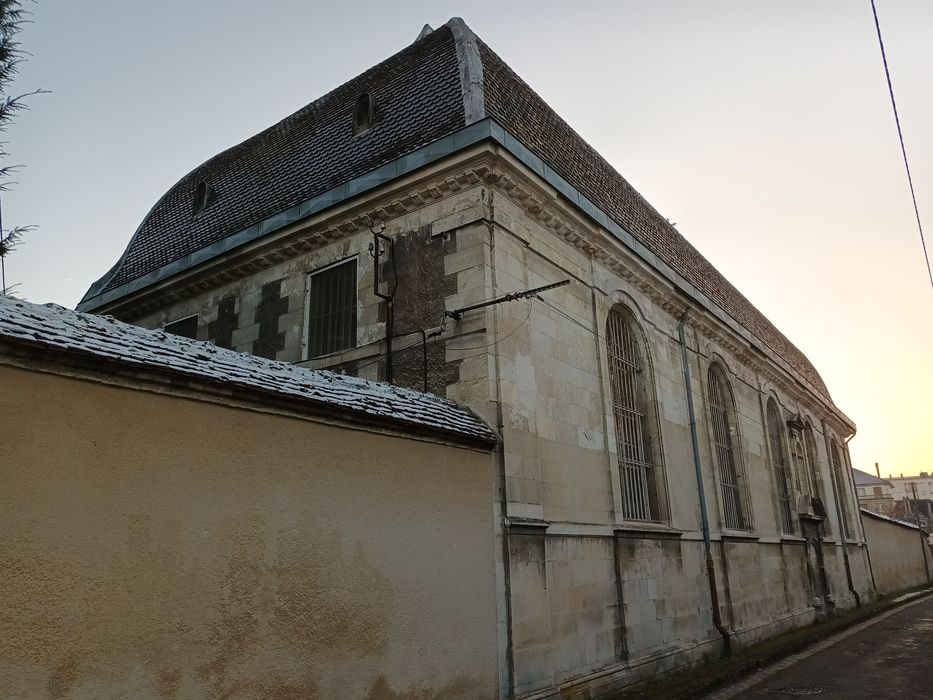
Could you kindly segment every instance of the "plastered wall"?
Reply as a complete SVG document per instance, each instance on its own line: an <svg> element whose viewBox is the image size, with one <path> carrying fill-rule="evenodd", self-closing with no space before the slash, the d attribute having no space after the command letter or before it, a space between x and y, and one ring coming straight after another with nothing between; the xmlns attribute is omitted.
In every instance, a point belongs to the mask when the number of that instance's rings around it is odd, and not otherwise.
<svg viewBox="0 0 933 700"><path fill-rule="evenodd" d="M0 439L0 689L2 697L305 698L498 698L492 473L488 453L0 365L2 435Z"/></svg>
<svg viewBox="0 0 933 700"><path fill-rule="evenodd" d="M933 560L925 536L922 540L916 529L897 524L871 515L863 514L862 519L868 544L874 580L879 592L889 593L929 583L928 572L933 572Z"/></svg>

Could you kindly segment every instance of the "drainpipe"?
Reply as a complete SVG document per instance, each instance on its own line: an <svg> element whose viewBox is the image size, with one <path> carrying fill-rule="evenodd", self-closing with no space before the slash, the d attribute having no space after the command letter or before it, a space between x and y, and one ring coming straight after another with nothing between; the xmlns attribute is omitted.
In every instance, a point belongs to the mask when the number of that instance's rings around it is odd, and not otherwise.
<svg viewBox="0 0 933 700"><path fill-rule="evenodd" d="M839 485L836 478L836 470L832 458L832 448L825 419L821 419L821 425L824 437L825 447L830 468L831 484L833 491L839 537L842 544L843 555L848 589L854 597L857 607L861 607L861 599L854 587L852 577L841 507Z"/></svg>
<svg viewBox="0 0 933 700"><path fill-rule="evenodd" d="M386 352L385 379L387 383L393 383L393 368L392 341L394 333L394 313L393 300L398 281L394 252L394 241L383 233L385 225L381 223L377 226L370 227L373 235L374 281L373 294L386 303L386 325L385 342ZM380 240L386 243L386 251L390 256L395 276L395 283L391 294L382 294L379 289L380 283Z"/></svg>
<svg viewBox="0 0 933 700"><path fill-rule="evenodd" d="M844 440L844 457L847 468L847 473L850 478L850 493L854 496L857 507L857 521L859 525L863 546L863 550L868 566L873 591L877 592L877 587L874 575L870 549L867 539L867 535L864 526L864 521L861 515L861 507L858 500L857 488L855 484L854 472L852 467L851 456L849 448L849 442L854 438L856 433L853 433ZM880 479L880 468L877 462L875 464L877 477Z"/></svg>
<svg viewBox="0 0 933 700"><path fill-rule="evenodd" d="M917 499L916 486L916 482L911 482L914 503L915 515L915 520L919 536L920 536L921 550L926 577L928 585L930 582L930 572L929 563L927 559L927 552L928 546L926 540L925 534L921 527L919 503Z"/></svg>
<svg viewBox="0 0 933 700"><path fill-rule="evenodd" d="M728 632L722 622L716 582L714 563L711 550L711 540L698 442L695 411L693 401L692 389L684 327L688 311L684 311L679 320L678 327L678 332L681 351L694 462L701 516L701 522L710 592L713 622L723 641L723 656L731 655L731 640Z"/></svg>
<svg viewBox="0 0 933 700"><path fill-rule="evenodd" d="M846 468L845 472L848 477L847 482L847 487L851 496L858 505L858 498L854 475L849 448L849 442L854 438L856 433L853 433L843 440L843 461ZM867 543L867 539L864 529L864 525L859 515L857 522L862 542Z"/></svg>

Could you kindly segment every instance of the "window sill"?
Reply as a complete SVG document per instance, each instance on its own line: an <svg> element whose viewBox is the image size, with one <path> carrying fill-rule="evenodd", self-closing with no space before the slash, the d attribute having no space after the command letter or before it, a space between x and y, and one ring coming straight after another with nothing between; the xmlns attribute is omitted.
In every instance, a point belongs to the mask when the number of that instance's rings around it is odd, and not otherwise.
<svg viewBox="0 0 933 700"><path fill-rule="evenodd" d="M825 544L838 545L843 545L841 544L856 546L865 546L865 543L852 539L843 539L836 537L824 537L821 542Z"/></svg>
<svg viewBox="0 0 933 700"><path fill-rule="evenodd" d="M749 531L724 530L720 534L720 539L723 541L750 542L759 542L761 538L757 535Z"/></svg>
<svg viewBox="0 0 933 700"><path fill-rule="evenodd" d="M673 528L665 524L648 522L633 522L629 521L621 524L617 524L613 526L614 533L617 537L628 538L659 538L680 539L683 535L685 531L679 529Z"/></svg>
<svg viewBox="0 0 933 700"><path fill-rule="evenodd" d="M326 369L350 362L370 359L370 358L378 356L380 347L379 343L347 348L323 355L305 359L295 364L299 366L317 370L322 369Z"/></svg>
<svg viewBox="0 0 933 700"><path fill-rule="evenodd" d="M520 534L543 535L545 534L550 524L546 521L533 519L511 517L504 520L504 524L505 528L509 534Z"/></svg>
<svg viewBox="0 0 933 700"><path fill-rule="evenodd" d="M802 543L806 543L807 539L801 536L782 533L780 537L781 542Z"/></svg>

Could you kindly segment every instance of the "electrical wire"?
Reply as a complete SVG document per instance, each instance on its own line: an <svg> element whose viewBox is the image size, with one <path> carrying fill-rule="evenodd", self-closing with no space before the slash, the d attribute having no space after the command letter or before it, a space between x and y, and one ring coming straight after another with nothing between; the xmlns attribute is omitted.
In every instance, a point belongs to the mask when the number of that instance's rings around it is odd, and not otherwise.
<svg viewBox="0 0 933 700"><path fill-rule="evenodd" d="M872 9L890 97L895 119L903 158L911 195L916 219L931 287L933 289L933 274L924 236L913 182L895 98L878 16L875 4L875 0L871 0Z"/></svg>
<svg viewBox="0 0 933 700"><path fill-rule="evenodd" d="M767 433L767 427L762 425L761 417L750 415L741 411L733 397L734 409L730 413L734 419L744 424L750 429L761 430ZM687 390L681 373L672 374L658 368L656 363L651 362L648 366L655 377L664 379L680 389ZM545 300L537 299L544 304L551 310L592 335L597 336L594 330ZM703 392L694 392L694 398L705 410L709 410L710 402ZM750 387L754 391L758 394L758 389ZM730 392L734 393L730 384Z"/></svg>
<svg viewBox="0 0 933 700"><path fill-rule="evenodd" d="M533 308L533 304L531 298L527 298L528 304L528 312L524 319L506 335L491 343L484 345L453 348L454 351L473 350L479 350L489 348L499 344L512 336L526 324L530 319ZM448 342L457 338L438 338L442 342Z"/></svg>

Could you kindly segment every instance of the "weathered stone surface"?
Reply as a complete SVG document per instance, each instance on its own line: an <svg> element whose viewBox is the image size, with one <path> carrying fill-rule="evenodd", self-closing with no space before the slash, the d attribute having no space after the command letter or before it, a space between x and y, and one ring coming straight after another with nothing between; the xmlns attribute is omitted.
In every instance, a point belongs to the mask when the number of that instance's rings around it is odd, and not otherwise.
<svg viewBox="0 0 933 700"><path fill-rule="evenodd" d="M535 211L500 179L464 187L385 218L385 233L395 241L398 281L395 304L396 333L424 329L433 336L428 344L428 389L465 404L501 429L504 509L496 511L515 525L534 522L537 535L501 528L499 596L511 619L513 687L518 694L618 687L641 677L696 662L718 650L722 640L713 623L678 328L685 302L660 275L637 260L594 223L562 208L560 234L541 210L558 213L559 202L540 197ZM835 515L834 493L823 428L841 444L846 428L830 407L702 308L691 308L685 330L706 503L711 526L721 617L736 643L749 643L808 622L829 609L853 606ZM275 331L284 337L278 357L304 357L306 273L354 255L358 261L358 347L310 362L369 377L384 377L385 307L373 293L372 233L360 226L261 271L173 305L172 319L191 312L209 315L225 294L241 295L240 319L254 320L264 286L282 279L280 294L289 303ZM629 309L643 335L651 397L649 419L658 489L658 523L639 523L622 518L623 490L607 354L606 321L617 303ZM816 571L800 532L782 534L775 473L764 421L768 398L774 398L786 420L798 414L814 428L820 492L832 517L823 524L822 556L829 590L825 605L815 609ZM725 528L721 476L707 400L708 370L714 362L724 371L735 403L733 444L746 530ZM422 388L423 358L419 334L396 342L395 372L398 383ZM570 283L539 296L479 308L454 321L443 312L564 279ZM864 598L871 587L864 547L854 540L848 550L853 586ZM793 508L808 480L797 474L804 465L788 463ZM380 271L383 292L395 283L388 260ZM159 326L168 315L163 311L136 320ZM513 179L528 176L499 164ZM505 635L506 615L500 611L500 635Z"/></svg>

